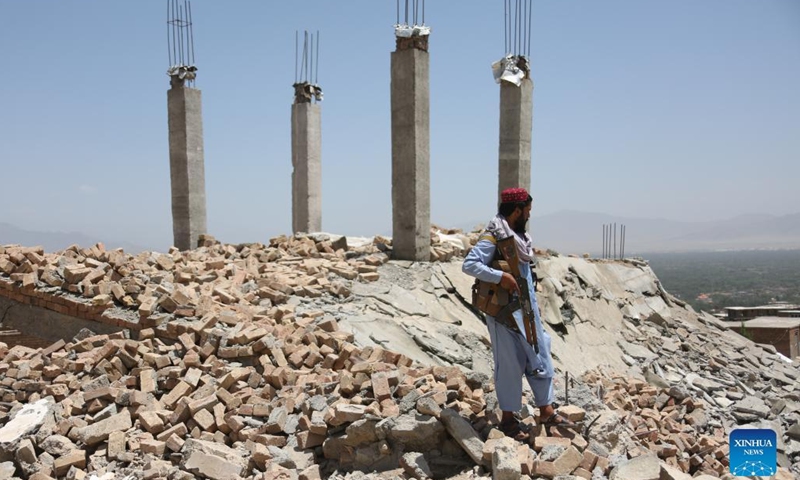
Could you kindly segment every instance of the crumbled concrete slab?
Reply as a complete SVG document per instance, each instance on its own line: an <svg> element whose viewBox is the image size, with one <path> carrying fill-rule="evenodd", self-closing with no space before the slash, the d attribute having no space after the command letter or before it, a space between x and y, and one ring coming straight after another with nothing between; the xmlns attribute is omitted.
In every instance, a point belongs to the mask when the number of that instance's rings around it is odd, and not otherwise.
<svg viewBox="0 0 800 480"><path fill-rule="evenodd" d="M44 423L48 415L52 413L54 406L52 402L46 399L41 399L36 402L24 405L13 417L13 418L0 429L0 456L13 456L20 441L26 437L35 433Z"/></svg>

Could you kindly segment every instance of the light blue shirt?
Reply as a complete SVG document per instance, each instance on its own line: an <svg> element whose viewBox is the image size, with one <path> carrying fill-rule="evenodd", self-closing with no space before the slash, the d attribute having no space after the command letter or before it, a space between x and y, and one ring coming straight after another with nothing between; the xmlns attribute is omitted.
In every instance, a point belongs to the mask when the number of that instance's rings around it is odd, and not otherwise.
<svg viewBox="0 0 800 480"><path fill-rule="evenodd" d="M496 249L496 241L490 233L484 233L476 244L467 255L462 266L462 272L486 282L499 284L502 277L503 272L490 266L494 257ZM543 330L530 267L528 263L520 261L519 268L521 276L527 283L531 298L531 304L535 319L535 324L540 351L537 356L530 345L529 358L530 356L534 367L543 369L544 376L553 376L553 370L552 359L550 353L550 336ZM523 323L522 311L519 309L512 314L521 333L525 331Z"/></svg>

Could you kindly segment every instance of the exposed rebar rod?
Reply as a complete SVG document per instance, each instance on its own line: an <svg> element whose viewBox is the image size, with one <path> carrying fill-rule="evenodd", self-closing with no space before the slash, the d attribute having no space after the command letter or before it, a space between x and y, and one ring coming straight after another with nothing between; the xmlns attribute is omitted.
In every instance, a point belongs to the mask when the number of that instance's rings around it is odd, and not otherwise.
<svg viewBox="0 0 800 480"><path fill-rule="evenodd" d="M396 0L396 25L399 25L400 23L400 4L399 6L400 0Z"/></svg>
<svg viewBox="0 0 800 480"><path fill-rule="evenodd" d="M626 239L627 227L623 225L622 238L622 245L621 252L622 252L621 256L624 260L625 257L624 252L625 251Z"/></svg>
<svg viewBox="0 0 800 480"><path fill-rule="evenodd" d="M530 0L531 4L528 13L529 17L528 26L528 36L527 55L530 60L531 52L531 48L532 26L532 14L533 0Z"/></svg>
<svg viewBox="0 0 800 480"><path fill-rule="evenodd" d="M510 40L509 53L514 54L515 48L516 39L515 16L514 12L515 12L514 8L516 4L516 0L512 0L510 3L510 20L509 24L510 32Z"/></svg>
<svg viewBox="0 0 800 480"><path fill-rule="evenodd" d="M520 12L521 16L520 21L520 49L518 53L520 56L524 55L524 50L523 46L525 42L525 5L528 0L520 0Z"/></svg>
<svg viewBox="0 0 800 480"><path fill-rule="evenodd" d="M514 0L509 0L509 20L508 24L509 32L509 46L508 53L513 55L514 47L514 9L513 11L514 5Z"/></svg>
<svg viewBox="0 0 800 480"><path fill-rule="evenodd" d="M521 55L524 56L526 55L525 48L527 41L527 14L528 0L522 0L522 20L523 29L522 27Z"/></svg>
<svg viewBox="0 0 800 480"><path fill-rule="evenodd" d="M404 25L408 25L408 20L409 14L408 9L409 11L409 0L405 0L405 16Z"/></svg>
<svg viewBox="0 0 800 480"><path fill-rule="evenodd" d="M508 47L506 53L509 54L513 53L513 41L512 43L513 35L512 21L513 17L513 7L512 0L508 0L508 17L507 21L508 41Z"/></svg>
<svg viewBox="0 0 800 480"><path fill-rule="evenodd" d="M180 61L181 65L186 65L184 52L183 33L183 7L179 1L178 6L178 34L180 57Z"/></svg>
<svg viewBox="0 0 800 480"><path fill-rule="evenodd" d="M614 247L613 256L615 260L617 256L617 255L617 224L615 221L613 229L614 237Z"/></svg>
<svg viewBox="0 0 800 480"><path fill-rule="evenodd" d="M184 9L184 5L181 4L179 0L179 24L179 36L181 55L181 63L185 65L189 63L185 53L185 43L184 39L185 33L185 23L184 19L185 15Z"/></svg>
<svg viewBox="0 0 800 480"><path fill-rule="evenodd" d="M172 36L173 57L174 65L178 65L177 37L177 29L174 23L174 18L176 14L175 9L177 0L170 0L171 5L172 7L171 20L173 23L171 24Z"/></svg>
<svg viewBox="0 0 800 480"><path fill-rule="evenodd" d="M187 65L191 65L191 61L189 41L189 31L188 24L189 26L188 17L188 5L187 0L184 0L183 13L184 26L183 31L183 35L184 37L182 41L185 47L186 52L185 55L185 60Z"/></svg>
<svg viewBox="0 0 800 480"><path fill-rule="evenodd" d="M170 15L170 5L168 1L167 3L167 43L169 62L169 63L171 67L173 63L172 60L172 55L171 48L169 40L170 39L171 27L169 23Z"/></svg>
<svg viewBox="0 0 800 480"><path fill-rule="evenodd" d="M606 234L605 229L606 227L604 223L602 226L602 232L603 236L602 243L602 251L601 258L605 258L605 236Z"/></svg>
<svg viewBox="0 0 800 480"><path fill-rule="evenodd" d="M504 26L504 51L506 55L508 52L508 0L504 0L504 17L503 19L504 23L503 28Z"/></svg>
<svg viewBox="0 0 800 480"><path fill-rule="evenodd" d="M316 50L315 45L315 33L309 31L309 70L308 83L313 83L313 81L316 69L315 60L315 54Z"/></svg>
<svg viewBox="0 0 800 480"><path fill-rule="evenodd" d="M310 46L306 49L305 64L305 71L304 82L308 84L309 70L309 58L311 54L310 50ZM306 44L308 44L309 38L309 34L306 30L305 37Z"/></svg>
<svg viewBox="0 0 800 480"><path fill-rule="evenodd" d="M298 56L299 69L298 67L298 82L300 83L302 82L303 74L304 57L305 41L304 42L303 52Z"/></svg>
<svg viewBox="0 0 800 480"><path fill-rule="evenodd" d="M300 77L300 81L303 82L305 77L305 72L306 56L307 44L306 33L304 30L304 45L303 52L301 58Z"/></svg>
<svg viewBox="0 0 800 480"><path fill-rule="evenodd" d="M515 0L515 6L514 29L514 41L513 50L515 55L517 53L518 39L518 33L519 27L518 29L519 11L519 0Z"/></svg>
<svg viewBox="0 0 800 480"><path fill-rule="evenodd" d="M317 38L316 58L316 62L315 73L316 71L314 82L316 84L318 84L319 62L319 31L318 29L316 38Z"/></svg>
<svg viewBox="0 0 800 480"><path fill-rule="evenodd" d="M313 64L314 52L314 34L309 31L308 34L309 47L308 48L308 60L307 58L308 66L306 83L310 83L313 78L314 62Z"/></svg>
<svg viewBox="0 0 800 480"><path fill-rule="evenodd" d="M524 12L523 14L524 2L526 0L519 0L520 5L519 6L519 14L520 16L518 20L518 25L519 33L518 37L519 41L517 49L517 56L521 55L522 51L521 47L523 42L524 31L523 24Z"/></svg>
<svg viewBox="0 0 800 480"><path fill-rule="evenodd" d="M190 38L191 54L191 65L195 65L195 55L194 51L193 32L193 25L192 16L191 3L189 0L188 5L188 12L189 18L188 16L189 26L188 24Z"/></svg>
<svg viewBox="0 0 800 480"><path fill-rule="evenodd" d="M425 6L426 0L422 0L422 24L424 27L425 23Z"/></svg>

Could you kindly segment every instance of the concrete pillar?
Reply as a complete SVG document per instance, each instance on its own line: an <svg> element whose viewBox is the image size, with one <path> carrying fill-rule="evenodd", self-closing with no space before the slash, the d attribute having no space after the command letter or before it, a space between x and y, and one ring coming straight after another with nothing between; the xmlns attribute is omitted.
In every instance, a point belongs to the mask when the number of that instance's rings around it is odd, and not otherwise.
<svg viewBox="0 0 800 480"><path fill-rule="evenodd" d="M429 55L427 51L428 36L407 39L397 38L397 50L391 54L392 187L393 231L392 235L393 257L401 260L430 261L430 161L429 82Z"/></svg>
<svg viewBox="0 0 800 480"><path fill-rule="evenodd" d="M504 81L500 83L500 119L499 142L499 172L498 193L507 188L520 187L524 188L530 192L531 182L531 144L533 107L532 103L533 91L533 83L530 78L524 78L520 86Z"/></svg>
<svg viewBox="0 0 800 480"><path fill-rule="evenodd" d="M304 232L308 233L322 231L322 204L321 185L322 181L321 154L321 110L319 104L307 103L293 103L292 108L292 163L293 167L292 178L292 225L293 233Z"/></svg>
<svg viewBox="0 0 800 480"><path fill-rule="evenodd" d="M197 249L198 236L207 232L206 202L204 172L204 157L201 100L201 91L194 88L186 87L183 83L173 79L172 86L168 93L168 110L170 166L174 246L181 250Z"/></svg>

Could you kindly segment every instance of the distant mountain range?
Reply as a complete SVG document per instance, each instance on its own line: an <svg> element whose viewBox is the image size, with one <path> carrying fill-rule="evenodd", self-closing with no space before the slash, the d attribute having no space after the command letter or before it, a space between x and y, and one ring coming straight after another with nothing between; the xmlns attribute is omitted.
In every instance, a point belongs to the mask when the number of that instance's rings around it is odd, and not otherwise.
<svg viewBox="0 0 800 480"><path fill-rule="evenodd" d="M126 253L135 254L151 249L134 243L106 238L99 238L78 232L44 232L24 230L9 224L0 222L0 245L17 244L25 246L42 246L46 252L52 252L62 250L74 244L78 245L83 248L90 247L101 241L107 249L123 248Z"/></svg>
<svg viewBox="0 0 800 480"><path fill-rule="evenodd" d="M621 241L619 227L626 225L625 256L632 256L644 253L762 249L800 249L800 213L781 216L767 215L743 215L720 221L692 222L642 218L628 218L603 214L572 211L562 211L552 214L532 217L529 223L536 248L551 249L564 254L578 254L589 253L595 257L601 255L603 242L603 225L616 223L618 228L617 249L619 253ZM27 246L41 245L48 252L61 250L73 244L87 247L102 241L108 249L122 248L129 253L134 254L154 248L132 242L109 238L99 238L80 232L44 232L24 230L6 223L0 223L0 244L19 244ZM476 226L482 224L485 220L444 226L470 231Z"/></svg>
<svg viewBox="0 0 800 480"><path fill-rule="evenodd" d="M617 251L619 252L621 240L619 230L623 224L626 230L625 255L629 256L641 253L701 251L764 249L800 249L800 213L780 216L768 215L743 215L720 221L692 222L642 218L628 218L603 214L572 211L562 211L548 215L532 216L528 224L537 248L549 248L561 253L590 254L597 257L603 250L603 225L617 223ZM456 227L469 231L480 222L466 222Z"/></svg>

